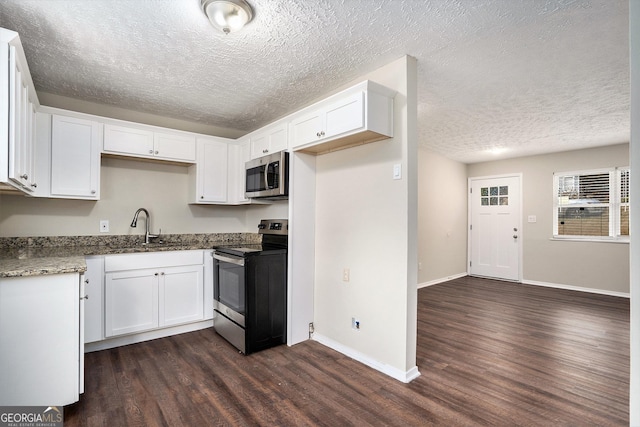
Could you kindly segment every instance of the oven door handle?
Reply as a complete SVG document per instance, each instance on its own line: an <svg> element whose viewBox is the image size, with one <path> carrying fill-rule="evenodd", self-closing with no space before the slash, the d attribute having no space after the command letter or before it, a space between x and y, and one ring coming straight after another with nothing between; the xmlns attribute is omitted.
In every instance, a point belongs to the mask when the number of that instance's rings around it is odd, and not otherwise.
<svg viewBox="0 0 640 427"><path fill-rule="evenodd" d="M241 266L245 266L245 262L244 258L233 258L220 255L215 252L214 251L213 258L215 259L224 262L226 262Z"/></svg>

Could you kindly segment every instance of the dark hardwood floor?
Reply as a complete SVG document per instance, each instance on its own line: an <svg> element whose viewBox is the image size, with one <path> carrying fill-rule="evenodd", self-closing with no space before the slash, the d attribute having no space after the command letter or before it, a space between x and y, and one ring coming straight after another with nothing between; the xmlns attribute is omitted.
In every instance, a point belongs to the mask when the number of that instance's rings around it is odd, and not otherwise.
<svg viewBox="0 0 640 427"><path fill-rule="evenodd" d="M65 427L86 426L188 426L230 425L251 426L362 426L366 425L415 426L433 425L450 426L628 426L629 350L629 299L619 298L467 277L419 290L417 363L422 375L408 385L397 381L310 340L292 347L282 346L244 357L210 329L118 348L86 354L86 390L79 403L65 407Z"/></svg>

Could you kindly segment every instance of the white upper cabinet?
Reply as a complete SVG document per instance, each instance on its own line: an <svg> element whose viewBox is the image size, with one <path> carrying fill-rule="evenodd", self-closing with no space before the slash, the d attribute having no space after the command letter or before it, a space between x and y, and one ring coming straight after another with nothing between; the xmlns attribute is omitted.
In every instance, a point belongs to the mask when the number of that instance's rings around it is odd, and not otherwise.
<svg viewBox="0 0 640 427"><path fill-rule="evenodd" d="M195 165L191 166L189 170L190 180L190 203L202 204L225 204L227 201L228 181L227 177L228 173L228 143L224 138L206 137L199 137L197 140L197 160Z"/></svg>
<svg viewBox="0 0 640 427"><path fill-rule="evenodd" d="M196 161L196 140L194 135L158 131L147 128L139 127L122 126L111 124L105 124L103 152L110 154L154 159L192 163Z"/></svg>
<svg viewBox="0 0 640 427"><path fill-rule="evenodd" d="M195 162L196 158L196 138L190 135L154 132L154 157L171 160L172 159L190 162Z"/></svg>
<svg viewBox="0 0 640 427"><path fill-rule="evenodd" d="M146 130L108 124L104 126L104 140L103 151L108 152L126 155L133 155L145 157L153 156L154 150L153 132Z"/></svg>
<svg viewBox="0 0 640 427"><path fill-rule="evenodd" d="M96 200L100 199L100 143L102 139L102 124L95 121L57 115L53 115L51 127L51 146L50 197L87 199Z"/></svg>
<svg viewBox="0 0 640 427"><path fill-rule="evenodd" d="M189 168L189 199L192 204L214 204L235 205L251 203L245 196L245 162L250 161L250 144L248 139L237 141L223 138L209 137L197 137L197 163Z"/></svg>
<svg viewBox="0 0 640 427"><path fill-rule="evenodd" d="M251 159L253 159L264 156L269 154L288 149L288 131L286 122L282 122L268 126L256 132L250 136L251 154Z"/></svg>
<svg viewBox="0 0 640 427"><path fill-rule="evenodd" d="M31 193L37 186L34 166L35 140L35 113L39 104L18 34L12 31L0 29L0 184L8 184L24 192Z"/></svg>
<svg viewBox="0 0 640 427"><path fill-rule="evenodd" d="M231 204L246 204L252 202L246 196L245 179L246 181L245 163L251 159L251 147L249 139L245 139L236 144L230 145L229 149L228 166L228 176L229 182L228 199Z"/></svg>
<svg viewBox="0 0 640 427"><path fill-rule="evenodd" d="M289 138L292 149L317 154L338 150L391 137L393 136L393 98L396 92L369 80L361 83L296 113L291 116L289 127Z"/></svg>

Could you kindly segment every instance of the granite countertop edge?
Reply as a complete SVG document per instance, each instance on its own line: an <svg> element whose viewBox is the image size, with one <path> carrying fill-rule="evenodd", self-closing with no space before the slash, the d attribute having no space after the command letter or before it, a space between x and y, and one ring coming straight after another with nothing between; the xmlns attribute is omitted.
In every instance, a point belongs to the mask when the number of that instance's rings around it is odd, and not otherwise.
<svg viewBox="0 0 640 427"><path fill-rule="evenodd" d="M83 273L87 270L85 258L89 256L95 256L173 251L198 250L211 249L215 246L242 243L256 243L260 242L260 236L255 233L225 233L223 234L209 234L177 235L167 236L167 240L162 243L153 243L146 245L139 243L139 235L132 239L127 236L110 236L101 240L101 236L69 236L36 238L0 238L0 278L22 277L72 273Z"/></svg>

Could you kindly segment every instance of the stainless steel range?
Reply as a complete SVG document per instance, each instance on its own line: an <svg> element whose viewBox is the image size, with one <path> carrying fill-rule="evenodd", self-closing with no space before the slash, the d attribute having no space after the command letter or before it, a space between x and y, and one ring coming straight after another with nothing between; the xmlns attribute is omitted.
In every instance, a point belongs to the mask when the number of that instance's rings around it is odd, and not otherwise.
<svg viewBox="0 0 640 427"><path fill-rule="evenodd" d="M258 231L262 236L262 243L254 245L235 245L214 247L214 309L216 313L213 329L243 353L247 354L275 346L286 342L287 280L287 262L288 220L262 220L258 227Z"/></svg>

